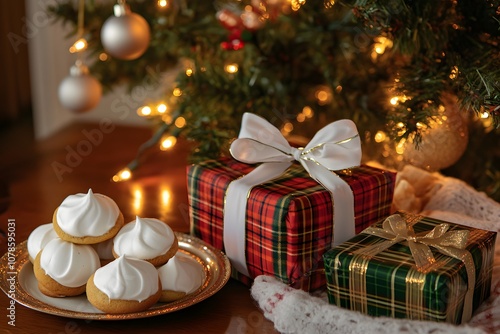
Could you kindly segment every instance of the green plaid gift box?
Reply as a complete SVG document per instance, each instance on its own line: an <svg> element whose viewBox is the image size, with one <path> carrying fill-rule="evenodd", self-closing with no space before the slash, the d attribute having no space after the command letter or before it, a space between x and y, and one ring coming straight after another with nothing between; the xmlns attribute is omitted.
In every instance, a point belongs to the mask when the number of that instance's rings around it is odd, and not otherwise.
<svg viewBox="0 0 500 334"><path fill-rule="evenodd" d="M254 277L262 274L274 276L287 284L306 290L318 289L326 284L322 259L323 253L331 247L333 228L333 207L330 193L308 176L307 172L298 164L294 164L280 177L272 181L253 187L248 198L246 213L246 260L250 278L234 272L233 276L249 285ZM230 182L252 171L257 166L239 162L231 158L213 160L188 167L188 194L190 206L191 233L219 249L224 250L223 231L224 197ZM354 195L354 204L356 231L358 233L371 224L388 215L392 201L395 178L394 173L367 166L360 166L340 175L349 185Z"/></svg>
<svg viewBox="0 0 500 334"><path fill-rule="evenodd" d="M381 222L373 225L353 238L330 250L324 254L325 268L329 302L338 306L374 316L384 316L419 320L442 321L458 324L469 321L472 312L490 295L490 290L496 233L450 223L421 216L404 213L398 213ZM395 221L403 221L404 229L391 229Z"/></svg>

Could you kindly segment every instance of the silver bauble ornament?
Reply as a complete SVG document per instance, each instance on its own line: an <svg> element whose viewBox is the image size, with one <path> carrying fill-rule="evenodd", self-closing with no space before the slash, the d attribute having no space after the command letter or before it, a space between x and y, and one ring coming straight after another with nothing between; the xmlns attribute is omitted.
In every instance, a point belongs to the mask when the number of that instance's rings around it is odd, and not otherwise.
<svg viewBox="0 0 500 334"><path fill-rule="evenodd" d="M465 118L463 117L456 98L445 94L442 98L443 105L440 109L444 109L442 113L436 117L429 128L423 131L422 136L422 141L417 148L412 141L406 142L405 149L403 156L404 161L413 165L432 172L437 171L451 166L456 163L466 150L468 143L468 127Z"/></svg>
<svg viewBox="0 0 500 334"><path fill-rule="evenodd" d="M59 85L58 94L59 100L63 107L77 113L84 113L96 107L100 101L102 94L102 87L99 81L89 74L88 68L79 62L70 68L70 75L65 78Z"/></svg>
<svg viewBox="0 0 500 334"><path fill-rule="evenodd" d="M101 30L101 41L106 52L116 58L124 60L132 60L138 58L145 52L148 47L150 39L150 28L146 20L141 16L130 11L129 7L123 3L114 5L114 16L109 17L104 23Z"/></svg>

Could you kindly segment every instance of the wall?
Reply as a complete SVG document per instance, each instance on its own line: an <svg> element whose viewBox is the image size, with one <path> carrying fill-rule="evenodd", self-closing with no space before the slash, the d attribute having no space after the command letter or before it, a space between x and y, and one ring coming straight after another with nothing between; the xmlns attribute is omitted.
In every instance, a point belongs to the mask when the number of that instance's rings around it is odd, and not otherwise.
<svg viewBox="0 0 500 334"><path fill-rule="evenodd" d="M25 9L24 2L12 1L0 1L0 33L1 37L0 42L0 73L2 73L0 84L0 124L8 124L18 119L23 116L31 114L31 99L30 84L28 64L28 52L26 39L22 37L23 33L23 19L25 16Z"/></svg>

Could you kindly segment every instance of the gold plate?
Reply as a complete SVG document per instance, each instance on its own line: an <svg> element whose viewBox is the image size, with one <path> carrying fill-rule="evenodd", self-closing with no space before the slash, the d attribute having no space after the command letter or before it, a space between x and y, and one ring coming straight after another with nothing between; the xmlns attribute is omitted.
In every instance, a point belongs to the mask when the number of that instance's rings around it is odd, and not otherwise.
<svg viewBox="0 0 500 334"><path fill-rule="evenodd" d="M179 244L179 251L201 264L205 274L205 279L201 287L194 292L176 301L168 303L157 303L148 310L134 313L114 314L106 314L94 308L88 301L85 295L61 298L54 298L43 295L39 290L27 249L27 240L16 246L14 254L5 253L0 260L0 287L8 297L29 308L45 313L72 318L99 320L118 320L144 318L168 313L189 307L206 299L220 290L228 282L231 272L230 262L225 254L197 238L186 234L176 232ZM13 262L12 254L16 258Z"/></svg>

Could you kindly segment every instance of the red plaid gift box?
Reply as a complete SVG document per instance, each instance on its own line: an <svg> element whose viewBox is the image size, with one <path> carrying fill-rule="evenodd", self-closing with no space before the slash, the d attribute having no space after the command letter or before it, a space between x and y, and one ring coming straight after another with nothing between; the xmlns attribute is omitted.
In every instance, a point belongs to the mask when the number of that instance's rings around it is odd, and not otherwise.
<svg viewBox="0 0 500 334"><path fill-rule="evenodd" d="M326 285L322 255L331 248L333 228L333 207L331 194L309 176L302 166L295 162L283 175L276 179L253 187L249 195L246 211L246 242L245 249L248 271L251 277L247 277L237 273L233 273L235 277L249 284L252 278L262 274L274 276L287 284L306 290L313 290ZM256 166L238 162L231 158L213 160L188 167L188 193L190 205L191 233L219 249L224 250L223 232L224 210L224 200L227 188L231 182L251 172ZM355 228L356 234L389 214L392 200L395 180L395 173L363 165L338 174L349 184L354 196Z"/></svg>

